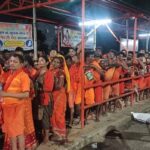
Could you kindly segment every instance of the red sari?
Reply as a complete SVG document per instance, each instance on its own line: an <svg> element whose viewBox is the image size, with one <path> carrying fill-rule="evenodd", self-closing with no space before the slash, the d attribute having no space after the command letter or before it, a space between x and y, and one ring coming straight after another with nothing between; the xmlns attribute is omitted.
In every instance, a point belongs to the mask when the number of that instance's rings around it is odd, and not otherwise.
<svg viewBox="0 0 150 150"><path fill-rule="evenodd" d="M63 71L59 69L54 69L56 70L52 70L54 74L54 89L52 93L53 95L54 105L52 117L51 119L52 127L54 134L55 134L60 137L65 138L66 136L66 126L65 119L66 105L67 101L66 92L64 85L60 86L62 87L57 88L57 84L59 83L61 78L64 78L64 82L65 80L65 76Z"/></svg>
<svg viewBox="0 0 150 150"><path fill-rule="evenodd" d="M3 122L2 113L2 102L0 97L0 129ZM1 64L0 66L0 83L2 83L2 79L3 71Z"/></svg>

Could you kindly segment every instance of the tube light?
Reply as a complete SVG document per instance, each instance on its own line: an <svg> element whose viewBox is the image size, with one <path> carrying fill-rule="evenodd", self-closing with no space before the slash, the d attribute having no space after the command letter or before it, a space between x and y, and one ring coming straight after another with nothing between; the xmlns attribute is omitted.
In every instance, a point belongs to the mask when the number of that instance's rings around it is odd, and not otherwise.
<svg viewBox="0 0 150 150"><path fill-rule="evenodd" d="M84 26L88 26L99 25L103 25L111 23L113 21L110 19L105 19L103 20L97 20L85 21L84 24ZM79 24L79 26L82 26L83 24L81 21Z"/></svg>
<svg viewBox="0 0 150 150"><path fill-rule="evenodd" d="M150 33L145 33L147 34L139 34L139 37L149 37L150 35Z"/></svg>

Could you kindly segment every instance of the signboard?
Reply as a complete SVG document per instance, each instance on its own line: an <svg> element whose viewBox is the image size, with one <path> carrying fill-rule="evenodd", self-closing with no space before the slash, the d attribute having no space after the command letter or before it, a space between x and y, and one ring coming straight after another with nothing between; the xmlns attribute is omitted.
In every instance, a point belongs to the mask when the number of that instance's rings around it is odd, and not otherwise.
<svg viewBox="0 0 150 150"><path fill-rule="evenodd" d="M121 42L120 46L120 50L124 49L125 47L127 50L127 39L121 38L120 41ZM128 51L133 51L134 44L134 40L132 39L128 39ZM140 41L136 40L136 51L138 51L138 42Z"/></svg>
<svg viewBox="0 0 150 150"><path fill-rule="evenodd" d="M9 50L15 50L16 47L21 47L25 50L28 50L33 49L33 45L32 32L32 25L28 24L22 24L10 23L6 23L0 22L0 50L8 49Z"/></svg>
<svg viewBox="0 0 150 150"><path fill-rule="evenodd" d="M81 41L81 31L69 29L70 28L62 28L61 37L61 47L76 47L78 43L79 44ZM91 34L88 38L88 39L85 44L85 48L89 49L93 49L94 47L94 34Z"/></svg>

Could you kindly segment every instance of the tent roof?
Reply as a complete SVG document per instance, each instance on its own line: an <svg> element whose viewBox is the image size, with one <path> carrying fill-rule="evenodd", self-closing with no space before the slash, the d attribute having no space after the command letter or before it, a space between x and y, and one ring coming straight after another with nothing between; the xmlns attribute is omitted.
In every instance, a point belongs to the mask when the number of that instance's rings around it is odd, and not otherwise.
<svg viewBox="0 0 150 150"><path fill-rule="evenodd" d="M134 16L140 17L139 22L141 24L143 24L145 30L146 27L145 24L149 27L150 7L150 1L148 0L118 0L116 3L116 0L85 0L86 2L86 19L96 19L109 18L113 18L114 22L122 24L126 18L131 18ZM79 22L81 21L81 0L40 0L36 0L37 3L46 3L43 5L41 5L37 7L37 15L38 21L41 21L50 23L58 25L77 27ZM27 7L32 5L32 1L30 0L22 0L24 2L21 7L20 2L21 0L0 0L0 3L2 3L0 7L0 14L4 14L0 16L0 21L4 21L2 20L5 19L5 16L11 16L15 17L20 18L32 19L32 8L24 9L18 9L19 7L23 8L24 6ZM12 9L16 9L16 11L11 11ZM8 2L6 1L10 2L12 3L6 3Z"/></svg>

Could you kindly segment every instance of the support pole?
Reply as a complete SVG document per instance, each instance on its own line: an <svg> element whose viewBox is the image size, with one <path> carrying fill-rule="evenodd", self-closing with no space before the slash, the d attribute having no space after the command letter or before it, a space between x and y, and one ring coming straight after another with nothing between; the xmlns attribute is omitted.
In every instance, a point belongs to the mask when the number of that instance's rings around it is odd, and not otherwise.
<svg viewBox="0 0 150 150"><path fill-rule="evenodd" d="M134 60L135 58L136 54L135 56L136 52L135 54L136 50L136 43L137 35L136 37L137 27L137 18L135 16L134 27L134 37L133 50Z"/></svg>
<svg viewBox="0 0 150 150"><path fill-rule="evenodd" d="M84 68L83 70L84 62L84 53L85 41L84 37L85 39L85 28L84 24L85 20L85 0L82 0L82 39L81 44L82 48L81 55L81 62L82 72L81 76L82 74L81 89L81 128L85 127L84 126L84 118L85 120L84 115L84 92L85 94L84 87Z"/></svg>
<svg viewBox="0 0 150 150"><path fill-rule="evenodd" d="M60 27L58 25L57 30L57 49L59 53L60 51Z"/></svg>
<svg viewBox="0 0 150 150"><path fill-rule="evenodd" d="M33 32L34 44L33 42L34 48L34 60L37 60L37 34L36 21L36 13L35 0L33 0L33 7L34 5L33 10Z"/></svg>
<svg viewBox="0 0 150 150"><path fill-rule="evenodd" d="M146 41L146 52L150 51L149 50L149 44L150 36L147 36ZM150 33L149 31L148 34Z"/></svg>
<svg viewBox="0 0 150 150"><path fill-rule="evenodd" d="M128 34L129 36L128 27L128 19L126 19L126 35L127 45L126 46L128 50L128 44L129 38Z"/></svg>
<svg viewBox="0 0 150 150"><path fill-rule="evenodd" d="M96 50L96 33L97 29L95 25L94 27L94 47L93 48L95 52Z"/></svg>

